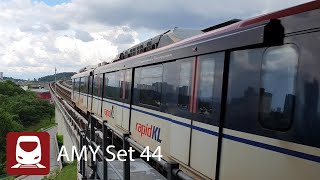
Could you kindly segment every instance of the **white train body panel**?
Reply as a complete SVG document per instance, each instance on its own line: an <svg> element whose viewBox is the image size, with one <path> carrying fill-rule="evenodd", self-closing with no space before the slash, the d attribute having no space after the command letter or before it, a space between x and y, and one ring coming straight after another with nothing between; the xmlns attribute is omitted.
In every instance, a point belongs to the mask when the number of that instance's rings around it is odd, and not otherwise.
<svg viewBox="0 0 320 180"><path fill-rule="evenodd" d="M91 113L92 109L92 101L93 103L92 99L92 95L88 95L87 100L87 111Z"/></svg>
<svg viewBox="0 0 320 180"><path fill-rule="evenodd" d="M72 101L77 105L79 101L79 92L77 92L73 91L72 94Z"/></svg>
<svg viewBox="0 0 320 180"><path fill-rule="evenodd" d="M283 179L298 180L306 179L311 180L318 180L320 173L320 149L270 138L241 132L228 129L224 129L225 138L223 138L222 148L220 180L224 180L241 179L255 180L253 179L266 180L272 179L279 180ZM308 157L314 160L307 160Z"/></svg>
<svg viewBox="0 0 320 180"><path fill-rule="evenodd" d="M217 153L218 145L218 136L219 128L215 126L210 126L210 125L194 121L193 125L196 129L192 130L191 146L190 161L190 167L198 171L202 174L208 177L213 178L214 178L216 168L212 168L216 166Z"/></svg>
<svg viewBox="0 0 320 180"><path fill-rule="evenodd" d="M191 120L175 116L169 116L173 119L178 123L170 123L170 155L175 159L185 164L189 164L190 141L191 131ZM180 124L184 124L185 126L180 125Z"/></svg>
<svg viewBox="0 0 320 180"><path fill-rule="evenodd" d="M144 146L149 146L151 151L154 151L157 147L161 145L161 150L164 156L168 157L169 148L170 142L169 144L170 132L170 126L169 122L162 119L153 115L157 114L156 115L164 117L165 115L164 113L160 113L152 110L132 105L132 109L131 128L131 133L132 138L138 142L140 144Z"/></svg>
<svg viewBox="0 0 320 180"><path fill-rule="evenodd" d="M92 113L99 117L102 117L101 111L102 99L101 97L93 96L92 101Z"/></svg>
<svg viewBox="0 0 320 180"><path fill-rule="evenodd" d="M103 120L107 120L108 122L109 123L123 130L128 130L129 128L129 119L130 111L129 107L130 107L128 104L112 100L104 98L102 104L102 118Z"/></svg>
<svg viewBox="0 0 320 180"><path fill-rule="evenodd" d="M130 104L125 103L121 104L127 108L122 108L122 119L121 126L124 130L129 131L130 123L129 125L130 119Z"/></svg>
<svg viewBox="0 0 320 180"><path fill-rule="evenodd" d="M77 105L79 108L80 109L84 112L86 113L88 110L87 103L87 99L88 95L83 93L80 93L79 97L79 101Z"/></svg>

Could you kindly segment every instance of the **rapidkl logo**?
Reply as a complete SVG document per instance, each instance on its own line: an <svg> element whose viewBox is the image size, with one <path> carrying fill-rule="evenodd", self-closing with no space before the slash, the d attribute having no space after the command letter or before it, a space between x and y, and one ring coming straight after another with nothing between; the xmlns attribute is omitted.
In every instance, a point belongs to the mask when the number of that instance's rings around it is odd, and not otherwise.
<svg viewBox="0 0 320 180"><path fill-rule="evenodd" d="M154 125L148 126L148 124L144 125L140 124L141 123L136 123L136 129L140 134L142 137L143 135L153 139L159 142L160 143L163 141L160 138L161 129L160 127L152 126Z"/></svg>
<svg viewBox="0 0 320 180"><path fill-rule="evenodd" d="M46 132L11 132L7 134L7 144L6 148L7 152L7 161L6 166L7 174L14 175L47 175L50 171L50 135Z"/></svg>

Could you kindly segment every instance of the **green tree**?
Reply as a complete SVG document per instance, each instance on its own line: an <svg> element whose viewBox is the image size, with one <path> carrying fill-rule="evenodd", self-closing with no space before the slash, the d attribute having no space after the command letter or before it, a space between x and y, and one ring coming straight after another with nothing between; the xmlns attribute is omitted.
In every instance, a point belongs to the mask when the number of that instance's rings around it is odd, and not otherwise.
<svg viewBox="0 0 320 180"><path fill-rule="evenodd" d="M47 102L37 98L34 93L28 92L27 94L10 97L6 105L5 109L11 114L13 114L18 115L20 120L24 126L29 124L38 122L43 119L50 118L54 113L54 109L52 105L51 105Z"/></svg>
<svg viewBox="0 0 320 180"><path fill-rule="evenodd" d="M4 174L5 172L5 167L6 155L5 157L6 151L5 153L6 145L6 137L5 135L9 132L16 132L21 130L22 128L22 126L17 122L13 120L12 115L11 115L7 112L1 108L0 109L0 119L1 123L0 130L0 146L1 144L2 148L0 148L0 174Z"/></svg>
<svg viewBox="0 0 320 180"><path fill-rule="evenodd" d="M10 96L12 96L20 94L24 94L25 92L25 91L13 82L9 80L7 80L5 81L0 83L0 94Z"/></svg>
<svg viewBox="0 0 320 180"><path fill-rule="evenodd" d="M55 81L55 77L57 81L58 80L71 80L71 77L75 74L77 73L74 72L61 72L63 73L58 73L55 75L50 75L42 77L39 78L38 81L43 82L48 82Z"/></svg>
<svg viewBox="0 0 320 180"><path fill-rule="evenodd" d="M0 175L5 173L5 164L6 159L5 154L6 136L8 132L15 132L23 130L28 127L32 127L32 125L37 123L43 120L47 120L53 116L54 112L54 106L50 104L46 101L40 99L32 92L25 91L13 82L8 80L0 83L0 146L3 148L0 148Z"/></svg>

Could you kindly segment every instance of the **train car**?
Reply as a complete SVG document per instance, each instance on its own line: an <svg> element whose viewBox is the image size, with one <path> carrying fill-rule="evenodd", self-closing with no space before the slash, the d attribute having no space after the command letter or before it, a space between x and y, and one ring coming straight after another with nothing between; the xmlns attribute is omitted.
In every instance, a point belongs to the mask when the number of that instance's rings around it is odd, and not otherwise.
<svg viewBox="0 0 320 180"><path fill-rule="evenodd" d="M100 121L106 121L120 130L130 132L130 137L143 146L149 146L153 152L160 145L165 159L177 161L183 171L197 179L215 179L226 180L237 179L256 180L283 179L298 180L302 179L317 180L320 174L320 73L319 49L320 39L320 0L273 13L215 28L210 28L210 31L158 48L138 54L138 49L130 50L118 60L85 73L74 75L73 80L76 88L84 76L93 79L92 94L88 95L92 100L92 109L85 109L78 99L73 97L74 102L79 108L97 115ZM91 92L89 86L87 92Z"/></svg>
<svg viewBox="0 0 320 180"><path fill-rule="evenodd" d="M72 88L71 99L75 107L79 109L86 114L90 111L88 110L91 109L91 105L92 97L90 92L92 91L92 75L91 75L93 70L89 70L74 75L73 77L72 75Z"/></svg>

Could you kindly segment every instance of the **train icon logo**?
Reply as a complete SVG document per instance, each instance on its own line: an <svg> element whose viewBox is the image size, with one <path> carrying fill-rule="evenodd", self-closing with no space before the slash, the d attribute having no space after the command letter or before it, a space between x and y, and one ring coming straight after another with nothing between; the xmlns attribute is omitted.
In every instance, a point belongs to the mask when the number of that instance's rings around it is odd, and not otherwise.
<svg viewBox="0 0 320 180"><path fill-rule="evenodd" d="M8 174L13 175L45 175L49 173L50 169L50 135L46 132L11 132L7 134L7 165L6 169Z"/></svg>

